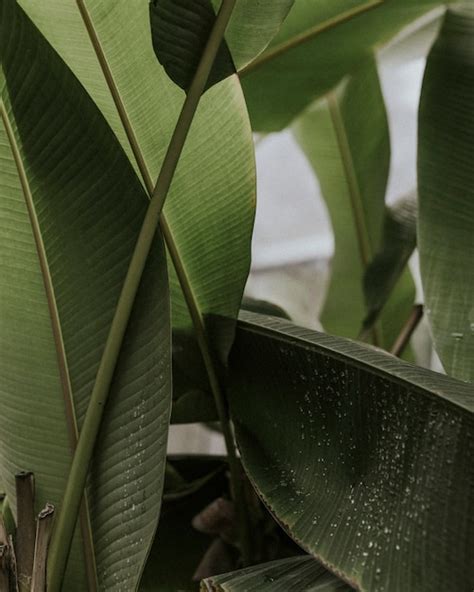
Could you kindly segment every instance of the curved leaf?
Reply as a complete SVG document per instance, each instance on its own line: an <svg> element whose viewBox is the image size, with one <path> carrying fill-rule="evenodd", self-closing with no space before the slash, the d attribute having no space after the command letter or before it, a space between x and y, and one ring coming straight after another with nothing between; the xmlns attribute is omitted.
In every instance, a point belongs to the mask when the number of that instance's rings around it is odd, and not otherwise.
<svg viewBox="0 0 474 592"><path fill-rule="evenodd" d="M119 294L147 204L146 195L112 131L83 88L13 0L2 0L0 7L0 55L5 84L1 94L0 157L2 163L0 177L0 304L1 320L0 361L2 412L0 419L0 472L9 500L14 500L14 473L27 469L35 473L38 509L48 502L60 505L70 461ZM94 553L89 538L92 530L99 587L112 589L119 579L129 589L135 588L156 528L160 505L170 401L170 354L169 299L164 248L158 235L145 273L123 346L90 477L89 493L90 519L84 511L71 555L66 585L69 591L95 589L91 580L86 584L85 554Z"/></svg>
<svg viewBox="0 0 474 592"><path fill-rule="evenodd" d="M418 592L470 590L474 583L472 552L474 541L473 497L474 485L474 390L471 385L413 366L368 346L296 327L282 320L245 313L240 321L231 360L230 406L245 469L271 512L300 545L357 589L365 591Z"/></svg>
<svg viewBox="0 0 474 592"><path fill-rule="evenodd" d="M386 208L383 226L383 234L380 246L373 259L366 270L363 282L367 313L362 326L362 331L367 331L373 326L407 266L408 262L416 247L417 195L413 194L400 199L396 203Z"/></svg>
<svg viewBox="0 0 474 592"><path fill-rule="evenodd" d="M175 176L162 219L162 230L175 267L179 268L180 279L170 270L173 327L193 332L192 323L180 284L185 284L195 315L204 321L208 313L223 315L232 321L237 316L250 264L250 243L255 210L255 168L252 137L243 97L236 76L209 90L202 99ZM148 2L136 0L111 4L97 0L47 0L39 3L34 0L20 0L23 7L71 68L104 114L129 154L130 146L81 17L81 12L85 17L96 43L96 51L102 54L107 66L111 83L116 91L128 122L128 130L135 138L147 189L153 187L183 101L183 93L169 78L157 61L151 45ZM230 346L233 334L230 330L222 346L224 350Z"/></svg>
<svg viewBox="0 0 474 592"><path fill-rule="evenodd" d="M327 571L315 560L309 557L296 557L267 563L234 572L213 577L205 580L202 585L202 591L219 592L349 592L352 588Z"/></svg>
<svg viewBox="0 0 474 592"><path fill-rule="evenodd" d="M390 154L390 141L384 102L375 62L372 57L332 92L314 105L295 123L294 132L317 175L331 218L335 239L335 254L332 264L332 277L320 319L327 332L354 338L358 335L366 312L363 284L364 274L381 240ZM391 345L409 314L414 296L414 285L406 273L374 337L375 344L387 347Z"/></svg>
<svg viewBox="0 0 474 592"><path fill-rule="evenodd" d="M463 380L474 380L474 269L473 265L474 245L474 170L472 164L474 149L474 47L472 41L474 30L474 9L466 5L456 11L448 12L438 38L429 55L423 84L419 115L419 142L418 165L420 210L419 217L419 244L421 273L426 303L426 312L432 328L436 349L447 372Z"/></svg>
<svg viewBox="0 0 474 592"><path fill-rule="evenodd" d="M285 127L313 101L330 90L345 76L357 68L372 50L386 42L401 29L428 11L444 3L434 0L330 0L297 0L280 31L268 49L256 60L241 72L241 78L254 130L263 132L276 131Z"/></svg>

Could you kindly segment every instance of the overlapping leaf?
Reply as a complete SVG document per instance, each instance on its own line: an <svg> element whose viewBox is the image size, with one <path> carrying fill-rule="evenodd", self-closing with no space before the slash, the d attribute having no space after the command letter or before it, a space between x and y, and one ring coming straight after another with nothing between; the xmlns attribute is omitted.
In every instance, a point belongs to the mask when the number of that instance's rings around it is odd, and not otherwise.
<svg viewBox="0 0 474 592"><path fill-rule="evenodd" d="M0 53L3 83L0 107L0 254L0 305L1 319L0 360L2 412L0 418L0 472L10 503L14 506L14 473L27 469L35 473L38 509L48 501L59 507L72 454L119 294L147 204L146 195L116 137L84 89L14 0L0 1ZM169 299L165 254L161 237L157 235L126 334L91 471L89 486L90 516L84 515L72 550L65 587L72 592L95 588L93 582L86 583L85 550L96 554L98 584L100 589L117 589L118 582L130 590L136 586L153 537L160 506L171 392Z"/></svg>
<svg viewBox="0 0 474 592"><path fill-rule="evenodd" d="M215 16L221 5L221 0L153 0L150 4L150 15L153 43L156 55L171 78L184 90L188 90L215 21ZM277 32L295 0L267 0L256 2L252 0L237 0L226 33L225 40L222 44L207 84L207 88L240 70L262 51Z"/></svg>
<svg viewBox="0 0 474 592"><path fill-rule="evenodd" d="M419 145L418 164L420 209L419 222L419 242L421 273L426 302L426 312L433 331L436 349L447 372L463 380L474 381L474 232L474 170L471 157L474 152L474 113L472 107L474 100L474 11L471 5L465 5L448 13L438 38L429 55L423 84L419 115Z"/></svg>
<svg viewBox="0 0 474 592"><path fill-rule="evenodd" d="M276 561L207 579L203 582L202 590L212 592L349 592L352 588L324 569L322 565L310 557L299 557Z"/></svg>
<svg viewBox="0 0 474 592"><path fill-rule="evenodd" d="M252 138L243 97L236 78L232 77L207 93L202 100L180 161L166 205L162 226L166 242L177 262L198 314L203 318L208 314L221 314L232 320L238 313L250 263L250 243L255 207L255 170ZM79 11L78 4L88 20L105 59L128 120L131 133L135 136L148 180L147 187L155 182L184 98L182 92L169 78L157 60L152 48L148 3L138 0L117 3L95 0L49 0L39 3L34 0L20 0L23 7L78 77L104 114L130 155L130 148ZM173 324L175 328L192 331L192 324L177 276L170 272ZM229 345L233 335L230 330L224 348Z"/></svg>
<svg viewBox="0 0 474 592"><path fill-rule="evenodd" d="M357 68L372 50L387 41L405 26L432 9L443 4L435 0L345 0L298 0L294 5L280 32L262 55L241 72L241 78L254 130L259 131L274 131L284 128L313 101L330 90L345 76Z"/></svg>
<svg viewBox="0 0 474 592"><path fill-rule="evenodd" d="M474 569L471 550L474 544L474 521L472 511L474 484L474 396L473 386L408 364L368 346L296 327L282 320L246 313L240 321L231 360L230 406L245 469L272 513L301 546L359 590L394 592L402 590L459 592L473 587Z"/></svg>
<svg viewBox="0 0 474 592"><path fill-rule="evenodd" d="M294 125L295 134L317 175L331 218L335 239L335 254L332 264L332 276L321 318L323 325L328 332L355 338L358 334L366 313L363 283L364 274L381 242L385 204L385 193L388 175L390 154L389 132L382 93L374 60L369 58L350 78L346 79L332 92L309 109ZM409 275L405 274L398 286L374 339L378 345L390 347L409 314L414 295L414 287Z"/></svg>

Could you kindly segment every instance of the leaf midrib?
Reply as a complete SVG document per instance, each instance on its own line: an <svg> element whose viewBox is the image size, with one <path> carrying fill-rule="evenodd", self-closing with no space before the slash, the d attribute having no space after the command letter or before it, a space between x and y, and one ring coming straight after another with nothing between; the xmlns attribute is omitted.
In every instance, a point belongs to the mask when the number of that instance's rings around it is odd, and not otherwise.
<svg viewBox="0 0 474 592"><path fill-rule="evenodd" d="M364 13L383 5L386 0L371 0L365 4L347 10L338 15L318 24L303 32L295 35L286 41L270 49L241 70L238 75L242 78L270 62L292 50L311 41L319 35L328 31Z"/></svg>
<svg viewBox="0 0 474 592"><path fill-rule="evenodd" d="M23 163L21 155L9 117L3 101L0 99L0 117L3 123L9 145L16 168L26 206L37 253L47 301L52 333L55 347L59 376L65 411L66 425L70 444L71 454L73 454L78 440L78 427L67 358L56 297L45 246L43 240L31 190ZM86 497L84 497L80 518L87 577L90 591L94 592L97 588L97 582L95 556L89 510Z"/></svg>

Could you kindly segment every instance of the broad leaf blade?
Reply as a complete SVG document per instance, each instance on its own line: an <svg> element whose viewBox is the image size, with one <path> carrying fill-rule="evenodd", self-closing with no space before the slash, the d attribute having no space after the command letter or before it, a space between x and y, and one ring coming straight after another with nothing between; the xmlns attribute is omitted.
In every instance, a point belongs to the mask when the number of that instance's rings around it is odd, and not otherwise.
<svg viewBox="0 0 474 592"><path fill-rule="evenodd" d="M0 146L2 165L0 177L1 305L2 330L0 365L3 408L0 420L0 471L9 499L14 502L14 473L26 469L35 472L38 510L48 501L60 505L75 440L85 411L113 314L147 204L146 194L115 137L87 93L13 0L3 0L0 6L0 56L5 83L1 98ZM166 262L162 239L158 236L150 257L125 339L91 472L89 495L91 503L91 524L100 587L113 588L119 578L129 590L135 588L154 534L160 505L170 401L170 330ZM78 533L71 555L66 585L69 591L86 589L84 557Z"/></svg>
<svg viewBox="0 0 474 592"><path fill-rule="evenodd" d="M354 338L358 335L366 312L363 284L364 274L381 241L390 155L389 133L384 102L375 62L372 57L327 96L313 105L294 125L295 135L317 175L331 218L335 239L335 253L332 263L332 272L330 284L321 316L321 322L328 332ZM375 336L377 345L390 347L409 314L414 295L414 288L410 277L406 273Z"/></svg>
<svg viewBox="0 0 474 592"><path fill-rule="evenodd" d="M467 5L458 11L448 12L440 33L428 59L420 101L418 170L420 211L419 218L419 242L421 273L426 302L426 310L433 332L436 349L447 372L461 380L474 380L474 269L473 265L474 245L474 170L472 164L474 148L474 45L472 41L474 30L474 11Z"/></svg>
<svg viewBox="0 0 474 592"><path fill-rule="evenodd" d="M232 77L209 91L202 99L175 176L165 208L166 226L200 314L205 318L207 314L220 314L232 320L237 316L250 264L250 242L255 211L255 168L252 137L243 97L236 78ZM99 0L83 0L82 4L87 12L103 51L150 177L155 182L183 101L183 94L169 78L157 61L151 44L148 3L140 0L115 3L113 8ZM130 148L83 23L75 0L20 0L23 7L71 68L104 114L129 154ZM192 325L177 277L172 270L170 274L173 321L174 328L192 331ZM230 330L224 348L230 345L233 336Z"/></svg>
<svg viewBox="0 0 474 592"><path fill-rule="evenodd" d="M417 204L415 194L399 199L396 203L386 208L383 229L383 234L380 246L364 275L363 283L367 312L362 328L366 331L375 323L392 292L403 273L416 246Z"/></svg>
<svg viewBox="0 0 474 592"><path fill-rule="evenodd" d="M250 243L255 210L255 168L252 137L242 93L236 78L232 77L207 92L201 102L176 173L162 219L162 227L169 250L173 252L198 316L205 320L207 314L219 314L228 318L228 330L219 343L224 359L233 340L233 331L250 265ZM169 78L157 61L151 43L148 3L141 0L131 0L114 4L113 10L105 3L98 0L78 0L89 19L110 70L117 93L121 98L131 132L135 135L150 184L155 182L184 98L182 92ZM33 0L20 0L27 12L82 82L105 116L133 162L129 145L75 0L46 0L40 3ZM170 262L170 279L173 323L174 329L194 334L193 326L179 281Z"/></svg>
<svg viewBox="0 0 474 592"><path fill-rule="evenodd" d="M287 126L318 97L326 93L361 64L374 49L386 42L405 26L432 9L443 4L435 0L327 0L315 2L315 0L298 0L294 5L280 32L266 51L240 74L254 130L263 132L276 131Z"/></svg>
<svg viewBox="0 0 474 592"><path fill-rule="evenodd" d="M322 565L312 558L308 557L296 557L263 564L207 579L202 584L202 591L221 592L349 592L352 588L332 574L326 571Z"/></svg>
<svg viewBox="0 0 474 592"><path fill-rule="evenodd" d="M474 541L472 510L474 483L474 391L471 385L410 365L368 346L299 328L283 321L246 313L239 325L231 362L230 406L245 469L270 510L299 544L359 590L414 590L421 592L441 589L450 592L470 589L474 582L474 568L471 551Z"/></svg>

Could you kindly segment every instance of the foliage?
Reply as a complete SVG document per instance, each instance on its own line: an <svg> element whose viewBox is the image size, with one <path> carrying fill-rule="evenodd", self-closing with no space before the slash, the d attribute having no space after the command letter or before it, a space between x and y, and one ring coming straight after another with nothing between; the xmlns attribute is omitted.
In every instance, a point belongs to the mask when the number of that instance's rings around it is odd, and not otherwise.
<svg viewBox="0 0 474 592"><path fill-rule="evenodd" d="M133 590L167 592L202 590L269 590L460 591L474 587L472 506L474 434L473 346L472 200L474 13L469 5L446 9L436 0L319 1L309 0L126 0L0 0L0 393L0 483L0 586L27 591ZM290 126L314 170L330 212L337 247L321 322L329 335L293 326L282 309L268 302L243 299L255 209L255 170L252 131L272 132ZM444 20L428 59L419 111L419 213L413 199L402 199L390 209L384 203L390 160L390 135L377 68L376 49L435 8ZM422 280L435 344L448 376L422 369L380 351L408 346L415 289L406 265L417 243L420 251ZM211 422L225 435L226 457L166 456L169 423ZM25 540L25 528L35 536L35 516L49 501L57 510L46 564ZM35 473L35 495L25 500L21 470ZM37 541L49 542L40 513ZM378 348L347 339L371 341Z"/></svg>

